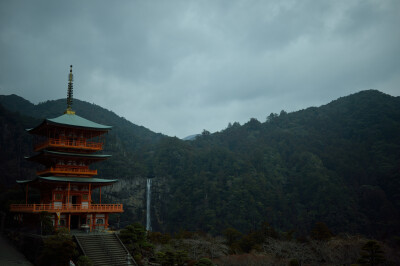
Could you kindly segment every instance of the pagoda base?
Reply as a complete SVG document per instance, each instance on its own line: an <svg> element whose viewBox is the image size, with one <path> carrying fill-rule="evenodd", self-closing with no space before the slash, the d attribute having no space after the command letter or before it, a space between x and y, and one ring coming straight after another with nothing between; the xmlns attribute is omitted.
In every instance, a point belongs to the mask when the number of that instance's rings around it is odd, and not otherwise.
<svg viewBox="0 0 400 266"><path fill-rule="evenodd" d="M107 229L109 225L108 220L109 213L87 213L81 214L73 213L57 213L52 217L53 225L56 230L62 228L66 228L69 230L80 230L84 232L102 231Z"/></svg>
<svg viewBox="0 0 400 266"><path fill-rule="evenodd" d="M51 213L119 213L123 212L123 204L69 204L61 203L57 204L54 203L50 204L10 204L10 212L31 213L39 213L44 211Z"/></svg>

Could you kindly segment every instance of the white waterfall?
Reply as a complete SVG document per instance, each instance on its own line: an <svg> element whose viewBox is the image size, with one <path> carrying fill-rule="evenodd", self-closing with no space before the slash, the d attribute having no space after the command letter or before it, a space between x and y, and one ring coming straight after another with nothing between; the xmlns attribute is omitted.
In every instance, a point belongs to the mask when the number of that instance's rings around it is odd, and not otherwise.
<svg viewBox="0 0 400 266"><path fill-rule="evenodd" d="M151 231L151 196L151 178L148 178L147 180L147 184L146 197L147 201L146 206L147 206L146 215L146 229L147 231Z"/></svg>

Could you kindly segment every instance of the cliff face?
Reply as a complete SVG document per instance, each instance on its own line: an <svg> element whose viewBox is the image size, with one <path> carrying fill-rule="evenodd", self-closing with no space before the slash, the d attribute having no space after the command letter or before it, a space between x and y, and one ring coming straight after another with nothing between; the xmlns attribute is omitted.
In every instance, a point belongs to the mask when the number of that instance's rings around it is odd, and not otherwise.
<svg viewBox="0 0 400 266"><path fill-rule="evenodd" d="M121 216L120 221L120 227L124 226L135 221L146 224L146 217L147 199L146 195L147 187L147 178L139 176L128 179L120 179L115 185L105 188L102 192L102 201L104 202L122 203L124 206L124 212ZM151 203L150 207L151 213L151 226L154 231L164 231L165 227L167 210L166 207L170 190L167 178L163 177L152 178L151 191ZM98 191L94 196L96 201L99 199Z"/></svg>

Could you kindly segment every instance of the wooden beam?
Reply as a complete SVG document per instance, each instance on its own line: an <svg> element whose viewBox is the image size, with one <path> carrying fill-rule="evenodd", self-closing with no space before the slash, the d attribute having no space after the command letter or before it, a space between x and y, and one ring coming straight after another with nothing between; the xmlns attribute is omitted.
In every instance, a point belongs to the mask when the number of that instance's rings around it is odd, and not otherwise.
<svg viewBox="0 0 400 266"><path fill-rule="evenodd" d="M91 203L91 183L89 183L89 196L88 194L89 207L90 209Z"/></svg>
<svg viewBox="0 0 400 266"><path fill-rule="evenodd" d="M95 229L95 225L96 215L94 212L92 215L92 229L94 230Z"/></svg>

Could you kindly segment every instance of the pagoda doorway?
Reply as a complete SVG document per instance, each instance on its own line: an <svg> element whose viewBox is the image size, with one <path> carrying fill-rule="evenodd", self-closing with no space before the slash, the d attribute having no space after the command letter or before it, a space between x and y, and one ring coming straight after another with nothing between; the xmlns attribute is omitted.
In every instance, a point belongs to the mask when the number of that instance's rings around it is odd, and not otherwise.
<svg viewBox="0 0 400 266"><path fill-rule="evenodd" d="M79 229L80 221L80 215L71 215L71 220L70 229Z"/></svg>

